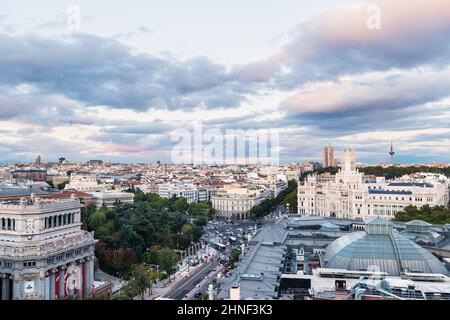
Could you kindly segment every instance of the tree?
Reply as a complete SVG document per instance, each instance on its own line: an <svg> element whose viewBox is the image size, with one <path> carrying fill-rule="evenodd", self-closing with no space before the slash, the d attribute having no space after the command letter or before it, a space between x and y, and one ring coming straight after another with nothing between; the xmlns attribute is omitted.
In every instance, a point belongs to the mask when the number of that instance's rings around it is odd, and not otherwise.
<svg viewBox="0 0 450 320"><path fill-rule="evenodd" d="M167 248L162 248L158 253L158 265L160 266L161 270L166 271L169 275L175 272L176 266L179 260L179 256L178 255L173 249Z"/></svg>
<svg viewBox="0 0 450 320"><path fill-rule="evenodd" d="M297 212L297 189L295 189L295 190L288 194L284 200L283 201L284 206L287 207L288 203L290 212Z"/></svg>
<svg viewBox="0 0 450 320"><path fill-rule="evenodd" d="M159 265L158 255L159 251L163 248L161 246L157 245L156 246L152 246L145 254L144 257L144 261L149 264Z"/></svg>
<svg viewBox="0 0 450 320"><path fill-rule="evenodd" d="M421 220L433 224L445 224L450 223L450 209L445 207L441 206L430 207L429 205L425 205L419 209L415 206L411 206L405 207L403 211L396 213L394 220L399 221L406 222L414 220Z"/></svg>
<svg viewBox="0 0 450 320"><path fill-rule="evenodd" d="M122 290L123 297L127 297L128 299L132 299L139 295L141 295L142 300L144 298L144 294L147 289L151 288L154 283L160 278L160 274L142 264L133 266L131 273L130 279L125 285Z"/></svg>
<svg viewBox="0 0 450 320"><path fill-rule="evenodd" d="M230 256L229 258L230 262L235 263L239 261L239 258L241 254L241 250L238 248L233 248L231 251Z"/></svg>
<svg viewBox="0 0 450 320"><path fill-rule="evenodd" d="M145 261L150 264L158 265L160 271L164 271L169 275L175 272L176 266L179 260L178 254L172 249L165 247L157 246L153 246L145 253Z"/></svg>
<svg viewBox="0 0 450 320"><path fill-rule="evenodd" d="M194 216L198 218L204 218L211 219L214 213L214 209L212 207L211 203L202 201L198 202L195 202L189 205L188 211L190 215Z"/></svg>
<svg viewBox="0 0 450 320"><path fill-rule="evenodd" d="M251 216L256 218L263 217L265 214L263 207L259 205L255 205L257 206L252 207L250 211L250 214Z"/></svg>
<svg viewBox="0 0 450 320"><path fill-rule="evenodd" d="M267 199L258 205L254 206L250 211L250 215L253 217L258 218L270 213L270 210L275 206L280 203L283 203L284 200L287 196L295 191L297 187L297 183L295 180L291 180L289 181L288 182L288 186L278 194L276 198Z"/></svg>
<svg viewBox="0 0 450 320"><path fill-rule="evenodd" d="M65 187L69 182L70 181L65 181L61 183L57 186L59 190L63 190Z"/></svg>
<svg viewBox="0 0 450 320"><path fill-rule="evenodd" d="M95 205L94 204L90 204L82 208L81 209L81 218L82 222L84 222L88 221L91 215L96 212L97 209ZM88 228L87 227L86 223L83 223L83 227L86 228Z"/></svg>
<svg viewBox="0 0 450 320"><path fill-rule="evenodd" d="M182 233L183 234L189 237L191 237L192 236L193 228L192 224L188 223L186 224L184 224L181 231Z"/></svg>
<svg viewBox="0 0 450 320"><path fill-rule="evenodd" d="M134 204L118 204L113 208L102 207L98 209L91 205L83 208L81 217L84 228L95 232L95 236L99 241L96 251L99 262L102 269L109 272L119 273L123 276L129 276L131 269L131 265L144 262L163 266L169 274L173 272L175 263L168 263L172 260L178 261L178 257L174 249L185 249L190 246L192 241L200 239L203 233L203 226L208 222L204 213L209 211L210 204L205 203L198 206L198 216L195 216L192 222L188 222L188 217L181 211L190 209L186 199L180 198L164 199L153 193L146 194L138 189L134 189L135 198Z"/></svg>
<svg viewBox="0 0 450 320"><path fill-rule="evenodd" d="M106 219L105 214L103 211L99 210L89 216L88 222L88 226L90 230L97 230L103 225L106 223Z"/></svg>
<svg viewBox="0 0 450 320"><path fill-rule="evenodd" d="M189 205L186 199L187 198L182 197L178 197L180 198L177 198L174 204L174 211L177 211L183 213L188 210Z"/></svg>

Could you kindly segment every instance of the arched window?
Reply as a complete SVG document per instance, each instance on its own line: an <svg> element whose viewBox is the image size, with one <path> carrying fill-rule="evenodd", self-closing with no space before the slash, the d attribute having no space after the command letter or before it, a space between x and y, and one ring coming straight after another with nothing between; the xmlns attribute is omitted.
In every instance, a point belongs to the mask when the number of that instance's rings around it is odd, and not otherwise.
<svg viewBox="0 0 450 320"><path fill-rule="evenodd" d="M58 215L58 226L61 226L62 224L62 215Z"/></svg>
<svg viewBox="0 0 450 320"><path fill-rule="evenodd" d="M12 219L12 230L15 231L15 219Z"/></svg>
<svg viewBox="0 0 450 320"><path fill-rule="evenodd" d="M53 227L56 227L57 225L57 216L53 216Z"/></svg>
<svg viewBox="0 0 450 320"><path fill-rule="evenodd" d="M11 220L9 217L7 220L7 230L11 230Z"/></svg>
<svg viewBox="0 0 450 320"><path fill-rule="evenodd" d="M63 225L66 225L67 221L67 214L64 214L63 217Z"/></svg>

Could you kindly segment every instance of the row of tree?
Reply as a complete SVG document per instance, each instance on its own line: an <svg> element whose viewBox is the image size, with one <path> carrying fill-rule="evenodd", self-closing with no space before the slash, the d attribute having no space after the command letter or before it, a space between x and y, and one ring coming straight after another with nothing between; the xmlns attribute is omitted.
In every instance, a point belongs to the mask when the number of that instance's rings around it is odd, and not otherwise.
<svg viewBox="0 0 450 320"><path fill-rule="evenodd" d="M293 193L296 193L297 186L297 182L294 180L289 180L286 188L278 194L275 198L271 198L267 199L258 205L255 205L250 211L251 216L255 218L259 218L269 214L271 209L275 206L283 202L287 196ZM292 212L292 208L291 209Z"/></svg>
<svg viewBox="0 0 450 320"><path fill-rule="evenodd" d="M382 176L388 179L392 179L400 177L404 175L420 172L436 173L445 175L450 177L450 167L446 167L442 168L425 166L413 166L399 167L393 166L389 167L375 166L369 166L357 169L362 173L369 175ZM317 168L314 172L318 174L326 173L335 174L340 170L340 167L327 167L323 168Z"/></svg>
<svg viewBox="0 0 450 320"><path fill-rule="evenodd" d="M419 209L414 206L409 206L404 209L404 211L398 212L395 216L394 220L399 221L406 222L414 220L421 220L433 224L450 224L450 209L443 206L439 206L431 207L429 205L425 205Z"/></svg>
<svg viewBox="0 0 450 320"><path fill-rule="evenodd" d="M367 175L383 176L387 179L391 179L405 175L420 172L438 173L443 175L450 176L450 167L440 168L436 167L422 166L416 166L398 167L394 166L385 168L380 166L370 166L368 167L360 168L359 171Z"/></svg>

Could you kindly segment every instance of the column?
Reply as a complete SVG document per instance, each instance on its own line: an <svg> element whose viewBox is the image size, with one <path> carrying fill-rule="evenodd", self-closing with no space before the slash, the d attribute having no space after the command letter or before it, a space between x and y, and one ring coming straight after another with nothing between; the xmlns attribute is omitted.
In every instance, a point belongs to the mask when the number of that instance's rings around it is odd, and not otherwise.
<svg viewBox="0 0 450 320"><path fill-rule="evenodd" d="M13 278L15 277L11 275L10 279L8 279L9 286L8 289L8 293L9 297L7 297L11 300L15 300L20 299L21 295L21 291L23 287L23 281L19 279L21 278L16 277L16 279Z"/></svg>
<svg viewBox="0 0 450 320"><path fill-rule="evenodd" d="M80 287L81 295L81 299L86 299L86 262L84 258L82 258L81 261L81 289Z"/></svg>
<svg viewBox="0 0 450 320"><path fill-rule="evenodd" d="M90 272L91 262L89 257L85 259L85 279L84 283L85 293L85 298L91 296L91 283Z"/></svg>
<svg viewBox="0 0 450 320"><path fill-rule="evenodd" d="M83 285L84 287L83 280L83 276L84 278L83 271L83 260L78 260L78 262L76 266L77 267L79 271L77 275L77 288L76 293L77 299L81 300L82 299Z"/></svg>
<svg viewBox="0 0 450 320"><path fill-rule="evenodd" d="M54 269L50 271L50 300L55 300L55 278L56 274Z"/></svg>
<svg viewBox="0 0 450 320"><path fill-rule="evenodd" d="M89 260L89 268L88 270L90 282L89 283L90 287L89 288L89 293L92 285L94 281L94 272L95 260L95 256L91 256Z"/></svg>
<svg viewBox="0 0 450 320"><path fill-rule="evenodd" d="M2 281L2 292L0 294L1 294L2 300L9 300L8 294L9 282L9 275L5 275L7 276L5 278L1 278L0 281Z"/></svg>
<svg viewBox="0 0 450 320"><path fill-rule="evenodd" d="M64 270L66 266L62 266L59 271L59 299L64 299L64 293L65 295L64 288L64 284L65 280L64 277Z"/></svg>

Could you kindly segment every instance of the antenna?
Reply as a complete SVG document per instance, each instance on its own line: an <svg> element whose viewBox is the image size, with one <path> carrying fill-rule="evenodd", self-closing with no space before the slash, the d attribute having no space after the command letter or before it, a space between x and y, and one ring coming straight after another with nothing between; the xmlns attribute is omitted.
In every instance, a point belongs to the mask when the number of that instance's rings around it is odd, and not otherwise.
<svg viewBox="0 0 450 320"><path fill-rule="evenodd" d="M393 163L394 159L395 152L393 146L392 139L391 141L391 145L389 154L391 158L391 163Z"/></svg>

